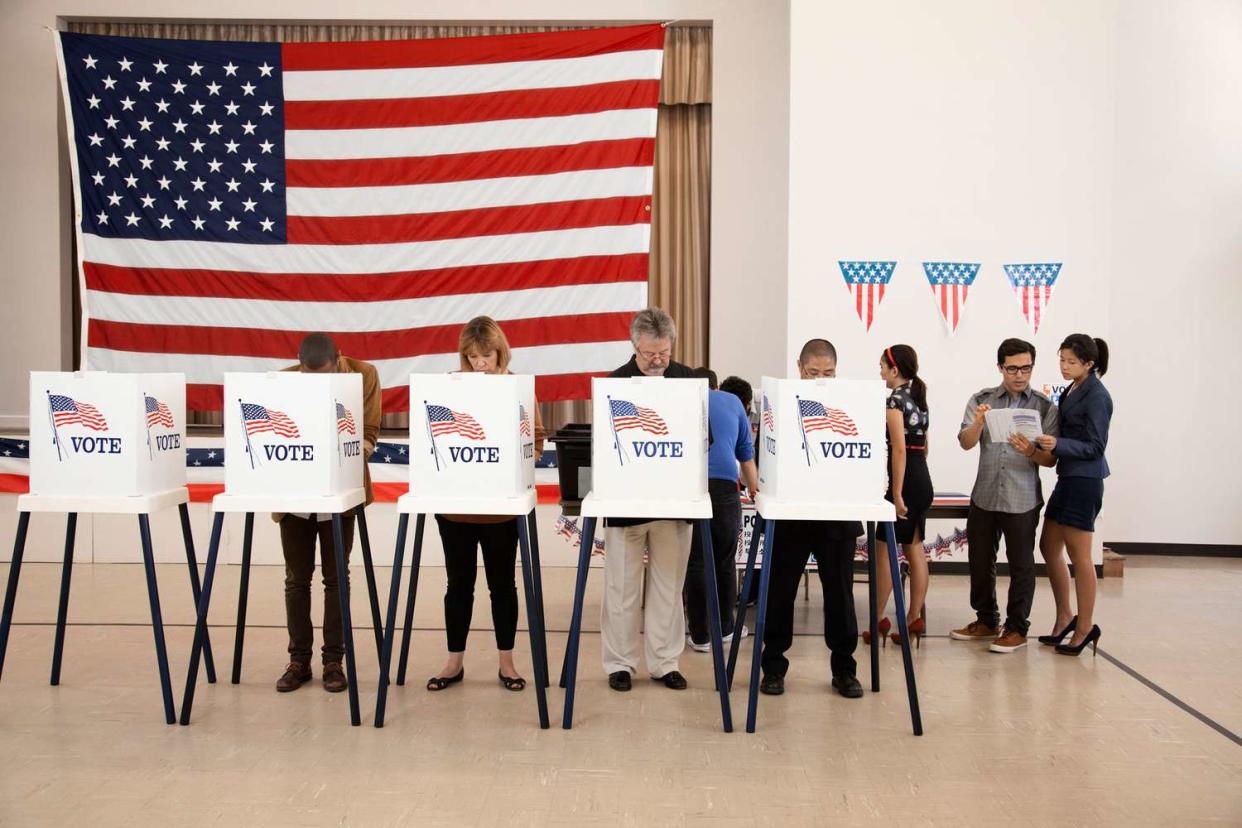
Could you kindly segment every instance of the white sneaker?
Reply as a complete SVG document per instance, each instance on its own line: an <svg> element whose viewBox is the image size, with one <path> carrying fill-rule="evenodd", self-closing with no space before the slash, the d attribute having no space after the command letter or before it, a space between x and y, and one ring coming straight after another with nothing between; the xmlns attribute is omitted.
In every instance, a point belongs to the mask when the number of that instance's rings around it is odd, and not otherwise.
<svg viewBox="0 0 1242 828"><path fill-rule="evenodd" d="M697 652L704 652L702 653L710 652L711 647L710 642L698 643L694 641L689 635L687 635L686 642L689 648Z"/></svg>
<svg viewBox="0 0 1242 828"><path fill-rule="evenodd" d="M731 644L733 639L733 633L722 637L722 644ZM749 629L744 625L742 626L740 638L745 639L749 634Z"/></svg>

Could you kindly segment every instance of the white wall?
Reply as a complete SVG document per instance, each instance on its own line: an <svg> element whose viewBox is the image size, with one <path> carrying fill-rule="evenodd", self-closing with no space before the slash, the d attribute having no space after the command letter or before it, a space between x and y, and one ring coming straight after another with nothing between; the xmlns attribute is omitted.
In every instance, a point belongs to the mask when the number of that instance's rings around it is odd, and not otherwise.
<svg viewBox="0 0 1242 828"><path fill-rule="evenodd" d="M1179 419L1194 415L1194 399L1227 410L1238 403L1237 384L1225 389L1208 354L1228 355L1238 312L1242 181L1238 161L1242 6L1224 2L995 2L987 0L869 4L794 0L791 11L791 108L788 365L805 339L825 335L839 347L844 376L874 376L882 347L900 341L917 348L930 389L932 477L938 489L970 490L977 456L959 450L954 439L968 394L996 381L995 348L1006 335L1033 339L1039 351L1035 381L1058 378L1055 349L1065 334L1082 331L1113 340L1117 368L1107 379L1117 405L1110 456L1115 475L1108 485L1099 534L1105 540L1234 544L1242 519L1225 505L1238 489L1232 478L1239 453L1230 439L1191 424L1189 441L1162 439L1148 406L1176 394L1178 403L1163 410ZM1027 261L1063 261L1065 266L1039 336L1030 337L1000 265ZM983 264L955 338L945 335L920 264L923 260L974 261ZM871 332L866 334L847 298L837 259L897 259L899 267ZM1173 293L1169 280L1204 287Z"/></svg>
<svg viewBox="0 0 1242 828"><path fill-rule="evenodd" d="M528 0L357 0L346 7L331 0L272 0L260 6L267 20L622 22L677 19L712 22L714 31L711 346L713 357L731 370L757 374L782 358L784 337L787 177L788 4L783 0ZM178 0L70 0L52 5L41 0L6 0L0 20L0 123L0 176L6 195L0 202L0 248L5 258L0 277L6 301L0 304L0 329L6 336L6 358L0 365L0 428L24 428L27 415L27 375L30 370L65 369L72 365L68 284L62 275L68 260L69 185L58 149L58 88L50 33L59 17L184 19L192 9ZM250 20L258 7L244 0L222 0L200 10L218 19ZM754 314L768 320L772 336L753 343L733 334L738 321ZM760 275L770 283L757 295L753 280Z"/></svg>

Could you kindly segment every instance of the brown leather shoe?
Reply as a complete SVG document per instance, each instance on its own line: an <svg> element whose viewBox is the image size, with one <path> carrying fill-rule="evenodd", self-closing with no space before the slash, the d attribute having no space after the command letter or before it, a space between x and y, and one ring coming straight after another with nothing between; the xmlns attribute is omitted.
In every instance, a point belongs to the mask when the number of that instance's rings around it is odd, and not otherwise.
<svg viewBox="0 0 1242 828"><path fill-rule="evenodd" d="M284 673L276 683L276 690L283 693L294 691L312 679L313 675L309 665L291 661L286 667Z"/></svg>
<svg viewBox="0 0 1242 828"><path fill-rule="evenodd" d="M348 682L342 668L342 664L338 663L324 663L322 680L324 688L327 692L336 693L344 691L348 688Z"/></svg>
<svg viewBox="0 0 1242 828"><path fill-rule="evenodd" d="M989 649L991 652L1002 653L1009 653L1026 646L1027 642L1027 637L1019 632L1008 628L1004 628L1001 635L990 644Z"/></svg>
<svg viewBox="0 0 1242 828"><path fill-rule="evenodd" d="M979 640L994 639L998 636L999 632L998 628L988 625L976 620L963 628L954 630L950 632L950 637L955 640Z"/></svg>

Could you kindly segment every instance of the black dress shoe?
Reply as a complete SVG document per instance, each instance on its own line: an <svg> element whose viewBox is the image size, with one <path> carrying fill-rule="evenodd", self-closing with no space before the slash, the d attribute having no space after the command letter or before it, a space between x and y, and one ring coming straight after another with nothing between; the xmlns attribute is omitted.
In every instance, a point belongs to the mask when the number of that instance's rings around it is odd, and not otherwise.
<svg viewBox="0 0 1242 828"><path fill-rule="evenodd" d="M682 690L686 689L688 685L686 679L677 671L672 671L661 677L653 677L653 680L661 682L669 689L678 690Z"/></svg>
<svg viewBox="0 0 1242 828"><path fill-rule="evenodd" d="M832 687L842 696L848 698L861 698L864 694L862 686L855 676L835 676L832 680Z"/></svg>
<svg viewBox="0 0 1242 828"><path fill-rule="evenodd" d="M764 675L760 684L760 692L769 695L782 695L785 691L783 676L773 675Z"/></svg>
<svg viewBox="0 0 1242 828"><path fill-rule="evenodd" d="M610 688L616 691L625 692L631 690L632 685L631 674L627 671L617 671L609 675L608 681Z"/></svg>

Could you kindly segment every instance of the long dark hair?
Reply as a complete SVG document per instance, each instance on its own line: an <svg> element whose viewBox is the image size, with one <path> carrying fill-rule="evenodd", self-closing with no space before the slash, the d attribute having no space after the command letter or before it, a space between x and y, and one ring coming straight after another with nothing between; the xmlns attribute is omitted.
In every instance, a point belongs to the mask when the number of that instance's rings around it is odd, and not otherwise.
<svg viewBox="0 0 1242 828"><path fill-rule="evenodd" d="M1109 350L1107 344L1104 340L1092 337L1086 334L1077 333L1069 335L1061 344L1059 350L1070 349L1083 364L1089 362L1094 363L1091 370L1098 376L1102 376L1107 372L1109 360Z"/></svg>
<svg viewBox="0 0 1242 828"><path fill-rule="evenodd" d="M917 355L913 348L904 344L897 344L885 349L881 356L882 361L888 368L896 368L901 376L909 381L911 386L911 396L917 405L923 410L927 410L927 387L924 381L918 377L918 360Z"/></svg>

